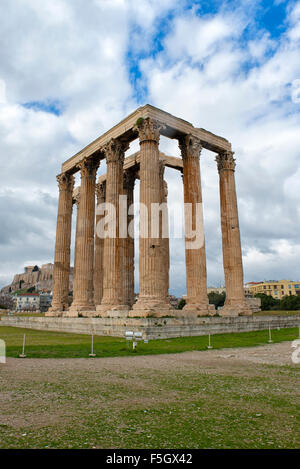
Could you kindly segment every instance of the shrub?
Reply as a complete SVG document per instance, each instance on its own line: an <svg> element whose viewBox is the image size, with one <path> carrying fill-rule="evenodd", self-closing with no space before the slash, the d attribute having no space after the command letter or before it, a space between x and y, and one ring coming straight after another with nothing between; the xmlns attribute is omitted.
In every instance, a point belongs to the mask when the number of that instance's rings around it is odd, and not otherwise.
<svg viewBox="0 0 300 469"><path fill-rule="evenodd" d="M178 310L182 310L183 308L186 304L186 300L182 298L178 303L177 308Z"/></svg>

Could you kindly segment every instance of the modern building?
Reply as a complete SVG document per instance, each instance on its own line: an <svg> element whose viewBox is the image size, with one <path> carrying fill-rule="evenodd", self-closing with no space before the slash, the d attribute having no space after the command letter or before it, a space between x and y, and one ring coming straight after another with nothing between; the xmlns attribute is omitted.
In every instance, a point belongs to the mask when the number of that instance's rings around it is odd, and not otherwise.
<svg viewBox="0 0 300 469"><path fill-rule="evenodd" d="M276 299L281 299L285 296L300 295L300 281L282 280L269 280L271 281L259 282L249 282L246 286L251 292L253 296L257 294L265 294L271 296Z"/></svg>
<svg viewBox="0 0 300 469"><path fill-rule="evenodd" d="M207 288L207 294L211 293L215 293L219 294L226 293L226 286L214 287L211 286ZM244 285L244 290L246 299L247 297L251 297L253 296L250 290L247 285Z"/></svg>
<svg viewBox="0 0 300 469"><path fill-rule="evenodd" d="M39 293L26 293L22 294L16 295L16 311L39 311L40 309L40 297Z"/></svg>
<svg viewBox="0 0 300 469"><path fill-rule="evenodd" d="M41 312L45 312L48 311L49 307L51 306L52 300L52 295L48 293L40 293L40 310Z"/></svg>

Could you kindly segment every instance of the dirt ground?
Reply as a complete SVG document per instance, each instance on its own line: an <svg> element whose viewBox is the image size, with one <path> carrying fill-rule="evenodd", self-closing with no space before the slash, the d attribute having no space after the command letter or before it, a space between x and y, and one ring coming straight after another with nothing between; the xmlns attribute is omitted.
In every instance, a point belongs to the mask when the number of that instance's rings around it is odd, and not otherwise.
<svg viewBox="0 0 300 469"><path fill-rule="evenodd" d="M290 371L299 367L291 362L291 341L257 347L187 352L178 354L92 359L20 359L8 358L6 364L0 364L0 447L86 447L159 447L211 447L215 447L215 421L219 422L219 447L283 447L295 446L295 420L296 382ZM182 427L180 443L176 440L177 422L172 420L173 416L183 415L182 420L186 419L187 429L198 421L194 436ZM249 423L265 414L265 420L254 424L250 438L245 432L245 440L237 438L240 428L248 428ZM201 434L203 422L209 428L208 414L212 418L211 431L207 430L205 437ZM135 422L139 412L149 416L149 420ZM169 434L162 433L162 421L169 430ZM241 420L232 422L232 409L234 405L235 417ZM152 435L148 441L149 427ZM280 412L277 405L282 405Z"/></svg>
<svg viewBox="0 0 300 469"><path fill-rule="evenodd" d="M34 369L35 375L39 372L43 374L48 370L63 369L61 368L72 369L96 370L111 368L126 371L131 371L140 368L151 368L159 370L168 369L180 369L187 366L193 368L209 366L214 365L215 371L222 370L227 367L235 366L244 361L255 363L275 365L292 365L291 356L293 350L290 342L281 342L283 343L273 344L255 347L239 348L227 348L223 350L196 351L177 354L169 354L145 356L127 357L113 357L97 359L24 359L7 358L7 365L2 366L2 372L16 373L21 380L22 373L26 374Z"/></svg>

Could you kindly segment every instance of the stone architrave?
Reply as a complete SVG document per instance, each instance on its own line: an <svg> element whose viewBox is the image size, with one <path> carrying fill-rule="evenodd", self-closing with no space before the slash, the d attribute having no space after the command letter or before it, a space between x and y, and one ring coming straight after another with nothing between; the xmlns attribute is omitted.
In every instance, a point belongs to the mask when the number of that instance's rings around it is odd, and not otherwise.
<svg viewBox="0 0 300 469"><path fill-rule="evenodd" d="M96 222L95 245L95 249L94 272L94 301L96 306L101 304L102 299L103 295L103 262L104 240L103 233L99 233L96 226L100 227L100 222L106 214L97 214L96 210ZM100 204L104 204L106 199L106 181L104 181L96 185L97 208Z"/></svg>
<svg viewBox="0 0 300 469"><path fill-rule="evenodd" d="M162 266L163 247L161 237L152 238L152 223L151 216L152 204L160 205L161 199L161 188L159 154L159 142L161 125L156 121L148 118L141 121L136 128L138 132L140 141L140 204L148 210L146 214L140 212L139 266L139 271L140 291L138 300L133 306L133 310L128 314L131 316L146 316L150 315L161 316L166 314L171 308L167 298L162 293L165 289L165 283L166 279Z"/></svg>
<svg viewBox="0 0 300 469"><path fill-rule="evenodd" d="M68 309L69 278L70 272L70 249L71 237L72 215L72 196L74 184L74 176L64 173L57 176L57 178L59 189L59 196L57 222L56 235L55 254L53 276L53 296L52 305L47 314L55 316Z"/></svg>
<svg viewBox="0 0 300 469"><path fill-rule="evenodd" d="M207 276L206 265L205 242L203 220L202 195L200 169L199 159L202 147L200 140L196 137L191 135L187 135L179 140L179 145L181 150L183 161L183 175L184 193L185 215L185 238L186 248L185 252L186 260L186 273L187 291L186 304L183 311L184 313L202 315L213 314L215 307L209 304L207 293ZM196 229L197 235L192 241L189 237ZM191 212L189 217L188 209Z"/></svg>
<svg viewBox="0 0 300 469"><path fill-rule="evenodd" d="M81 172L81 176L80 197L77 216L76 251L76 261L74 277L73 302L68 312L67 316L78 316L78 313L86 311L95 311L93 286L94 262L94 239L95 217L95 193L96 175L99 164L99 160L90 158L84 160L78 165Z"/></svg>
<svg viewBox="0 0 300 469"><path fill-rule="evenodd" d="M239 224L235 180L235 168L236 164L233 156L233 152L227 151L218 154L216 158L219 175L220 203L222 239L223 258L226 292L226 298L224 306L220 311L220 315L225 316L251 315L252 312L245 299L243 280L243 268Z"/></svg>

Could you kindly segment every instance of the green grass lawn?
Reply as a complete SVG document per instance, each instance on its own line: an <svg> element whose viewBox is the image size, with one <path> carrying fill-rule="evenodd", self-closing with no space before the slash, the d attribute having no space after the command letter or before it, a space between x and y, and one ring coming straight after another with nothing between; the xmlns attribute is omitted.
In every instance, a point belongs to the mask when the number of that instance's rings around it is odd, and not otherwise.
<svg viewBox="0 0 300 469"><path fill-rule="evenodd" d="M45 313L24 312L14 312L12 316L17 317L45 317ZM12 317L6 312L0 312L0 317Z"/></svg>
<svg viewBox="0 0 300 469"><path fill-rule="evenodd" d="M89 335L40 331L13 327L0 326L0 338L6 342L6 352L8 357L17 357L21 353L24 332L26 335L26 354L28 358L83 358L87 357L91 350L91 336ZM150 340L149 343L139 342L136 351L132 351L132 344L123 338L94 336L94 351L98 357L105 357L177 353L196 350L206 350L208 343L208 336L187 337L168 339ZM216 334L211 337L212 344L215 349L234 347L240 347L264 345L268 342L268 330L262 330L264 331L223 334ZM290 341L296 339L299 333L298 328L285 328L287 329L272 330L272 339L274 343L284 341Z"/></svg>

